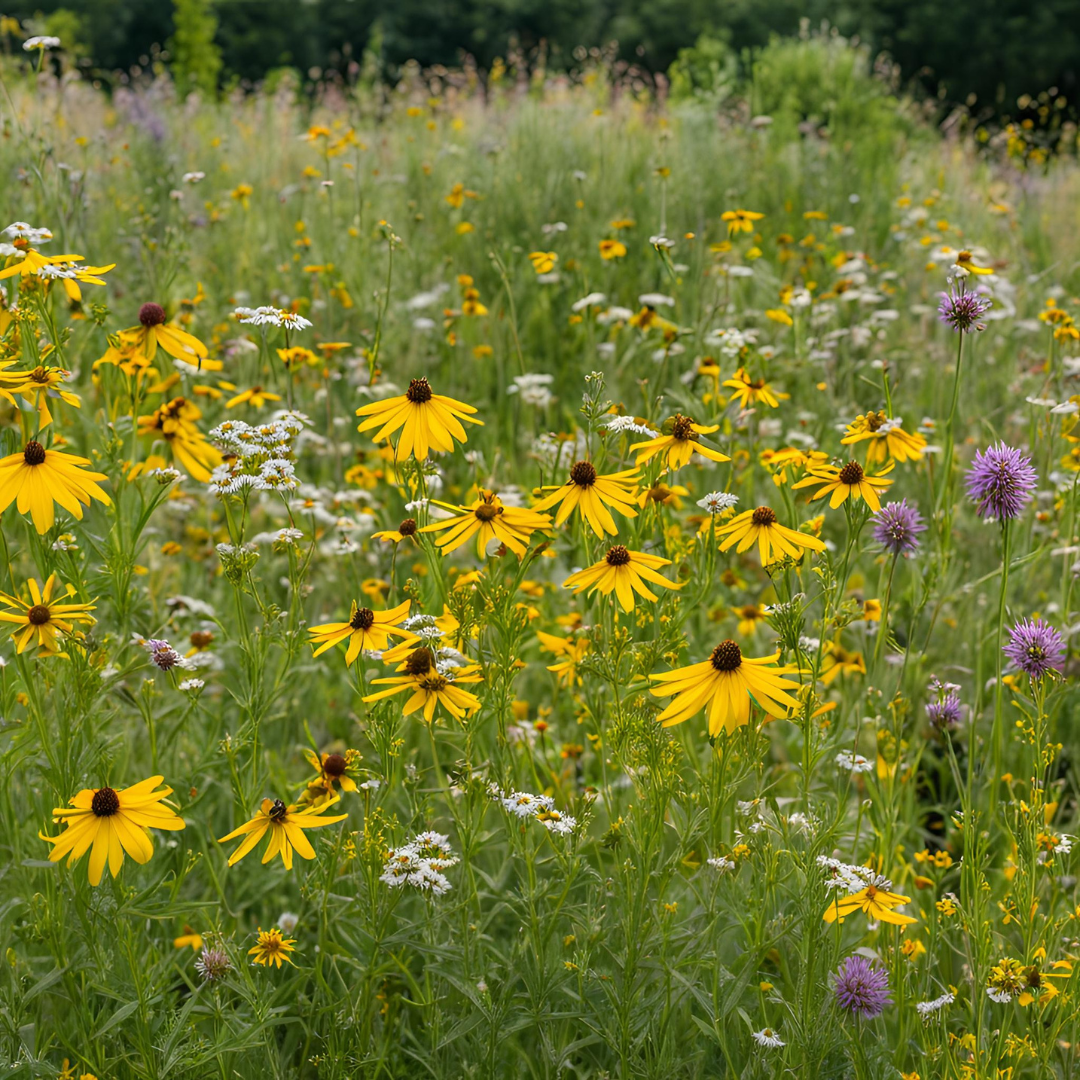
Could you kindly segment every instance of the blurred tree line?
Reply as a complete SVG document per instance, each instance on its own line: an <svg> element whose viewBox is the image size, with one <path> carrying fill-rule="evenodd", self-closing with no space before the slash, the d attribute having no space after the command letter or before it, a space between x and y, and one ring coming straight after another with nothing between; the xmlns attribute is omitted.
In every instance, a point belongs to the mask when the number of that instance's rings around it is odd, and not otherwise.
<svg viewBox="0 0 1080 1080"><path fill-rule="evenodd" d="M57 33L99 74L146 64L156 43L178 56L190 88L212 80L257 82L273 69L290 66L311 77L333 69L347 73L367 49L389 79L405 60L454 66L468 53L483 70L513 49L533 57L542 49L548 67L573 67L574 48L602 46L617 40L620 56L653 71L666 71L682 51L699 40L728 46L734 56L767 43L773 36L795 34L804 18L814 25L826 20L844 35L859 37L874 52L888 52L905 82L946 103L968 104L982 110L1012 110L1018 97L1051 89L1073 103L1080 64L1080 0L951 0L667 0L391 0L32 0L28 3L9 0L5 13ZM214 43L203 71L198 58L210 39Z"/></svg>

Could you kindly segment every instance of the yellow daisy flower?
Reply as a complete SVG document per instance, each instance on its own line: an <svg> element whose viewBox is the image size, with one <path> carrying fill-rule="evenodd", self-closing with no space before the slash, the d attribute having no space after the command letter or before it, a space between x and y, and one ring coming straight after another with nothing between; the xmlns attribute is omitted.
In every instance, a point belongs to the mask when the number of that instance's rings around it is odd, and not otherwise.
<svg viewBox="0 0 1080 1080"><path fill-rule="evenodd" d="M582 460L572 465L567 483L557 487L541 489L552 492L534 505L533 511L540 512L559 505L554 523L556 527L561 526L576 508L597 535L616 535L617 529L611 514L606 507L610 506L629 518L637 517L634 501L639 474L633 469L600 476L590 462Z"/></svg>
<svg viewBox="0 0 1080 1080"><path fill-rule="evenodd" d="M366 417L356 430L360 432L380 428L372 438L377 443L387 440L397 431L401 431L395 451L395 459L401 461L412 455L421 462L428 456L429 449L448 453L453 451L455 439L463 444L468 439L461 421L478 424L484 423L471 416L477 411L474 407L451 398L434 394L426 378L411 379L407 392L403 395L370 403L356 410L356 415Z"/></svg>
<svg viewBox="0 0 1080 1080"><path fill-rule="evenodd" d="M752 636L758 624L766 620L768 614L763 606L756 604L749 604L738 608L731 609L732 613L739 620L737 630L740 635L746 637Z"/></svg>
<svg viewBox="0 0 1080 1080"><path fill-rule="evenodd" d="M529 258L535 271L539 275L546 274L552 272L558 260L558 254L554 252L534 251L529 254Z"/></svg>
<svg viewBox="0 0 1080 1080"><path fill-rule="evenodd" d="M240 392L228 400L225 404L225 409L231 409L245 403L256 409L261 409L269 402L278 402L282 400L280 395L266 391L263 387L257 385L247 390Z"/></svg>
<svg viewBox="0 0 1080 1080"><path fill-rule="evenodd" d="M192 335L173 324L167 322L164 308L157 303L149 302L141 306L138 317L140 324L122 331L117 335L122 343L130 346L149 361L153 361L159 346L172 357L200 368L208 353L206 345Z"/></svg>
<svg viewBox="0 0 1080 1080"><path fill-rule="evenodd" d="M375 611L352 602L349 621L321 624L308 628L312 645L316 647L312 656L318 656L348 638L349 644L346 655L346 664L351 665L362 650L383 651L387 649L391 635L416 641L416 635L398 625L407 617L412 602L408 600L394 608L384 611Z"/></svg>
<svg viewBox="0 0 1080 1080"><path fill-rule="evenodd" d="M295 939L285 939L279 929L275 928L265 932L259 927L256 945L247 951L253 958L252 963L268 967L274 965L280 970L283 960L296 966L290 955L295 949Z"/></svg>
<svg viewBox="0 0 1080 1080"><path fill-rule="evenodd" d="M315 777L307 782L300 801L304 803L320 804L332 801L336 795L336 788L353 793L359 791L356 782L348 773L358 765L362 756L359 751L349 749L342 753L337 752L317 754L312 749L305 749L304 756L316 771Z"/></svg>
<svg viewBox="0 0 1080 1080"><path fill-rule="evenodd" d="M767 506L761 506L740 514L716 530L718 536L725 537L718 548L724 552L736 545L736 553L741 554L757 544L761 566L766 567L786 556L796 560L802 557L804 550L821 551L825 549L825 543L816 537L779 525L775 512Z"/></svg>
<svg viewBox="0 0 1080 1080"><path fill-rule="evenodd" d="M61 368L39 365L32 370L23 374L23 382L13 389L37 408L39 413L39 429L42 430L52 424L53 418L48 406L48 398L59 399L76 408L81 408L81 400L78 395L60 388L71 373Z"/></svg>
<svg viewBox="0 0 1080 1080"><path fill-rule="evenodd" d="M891 457L900 462L921 459L927 441L921 434L904 432L901 418L890 419L883 411L872 412L860 415L847 426L845 437L840 440L843 445L849 445L868 440L867 465L883 463Z"/></svg>
<svg viewBox="0 0 1080 1080"><path fill-rule="evenodd" d="M558 684L569 687L580 685L582 681L577 671L577 665L590 650L591 642L587 637L570 637L562 638L539 631L537 637L542 649L553 654L561 659L555 664L546 666L548 670L555 674Z"/></svg>
<svg viewBox="0 0 1080 1080"><path fill-rule="evenodd" d="M763 379L752 380L744 368L740 367L731 379L723 381L723 386L733 389L734 393L729 397L729 403L738 400L742 409L747 409L759 402L777 409L780 401L789 399L789 394L776 391Z"/></svg>
<svg viewBox="0 0 1080 1080"><path fill-rule="evenodd" d="M109 496L98 486L98 482L108 480L106 474L88 471L89 459L51 449L47 450L37 441L32 440L25 445L24 450L0 459L0 514L15 502L19 513L30 513L38 534L45 534L55 521L54 502L79 520L83 519L83 508L95 499L107 505L112 504Z"/></svg>
<svg viewBox="0 0 1080 1080"><path fill-rule="evenodd" d="M799 690L799 683L782 676L799 673L797 667L775 665L780 653L757 659L745 658L737 643L729 639L717 646L707 661L658 675L651 675L650 679L665 684L650 691L654 696L674 698L656 719L666 727L681 723L707 708L709 735L716 738L725 729L729 735L749 722L752 700L773 718L782 718L802 706L789 692Z"/></svg>
<svg viewBox="0 0 1080 1080"><path fill-rule="evenodd" d="M141 436L163 439L171 449L174 460L194 479L205 483L210 480L212 470L222 463L222 454L208 441L194 423L203 416L201 410L193 403L181 396L161 405L150 414L138 417L138 431Z"/></svg>
<svg viewBox="0 0 1080 1080"><path fill-rule="evenodd" d="M387 685L389 689L380 690L363 698L364 703L372 703L405 692L412 692L403 709L403 717L422 709L424 719L429 723L433 721L436 708L441 704L455 719L462 720L479 709L482 703L475 695L460 688L460 684L471 684L483 681L478 665L470 664L459 668L440 671L431 649L421 647L409 654L402 666L405 674L372 680L372 685Z"/></svg>
<svg viewBox="0 0 1080 1080"><path fill-rule="evenodd" d="M43 589L39 589L38 582L32 578L27 581L32 603L0 591L0 600L12 608L20 609L19 613L0 611L0 621L15 624L12 636L16 643L16 652L21 654L36 637L39 649L46 655L64 655L58 647L57 634L72 634L75 622L91 625L96 621L89 613L95 609L94 603L52 603L52 592L57 583L57 576L54 572L46 581ZM77 595L75 588L69 584L64 595L69 598Z"/></svg>
<svg viewBox="0 0 1080 1080"><path fill-rule="evenodd" d="M479 488L478 497L468 508L441 503L434 504L454 512L455 517L433 523L419 530L424 533L446 532L434 541L444 554L448 554L465 544L475 535L478 558L484 558L490 544L494 541L504 545L521 558L527 551L533 531L551 529L551 517L533 510L504 505L495 491Z"/></svg>
<svg viewBox="0 0 1080 1080"><path fill-rule="evenodd" d="M753 233L755 227L753 223L762 219L765 215L761 213L739 209L721 213L721 221L726 223L729 237L741 232L748 233Z"/></svg>
<svg viewBox="0 0 1080 1080"><path fill-rule="evenodd" d="M851 461L841 467L828 465L812 467L806 477L793 485L793 490L816 485L822 485L810 498L812 502L830 495L830 508L836 509L849 497L856 501L862 498L875 513L880 510L879 491L885 491L893 482L883 477L894 468L895 462L890 460L876 475L868 475L857 462Z"/></svg>
<svg viewBox="0 0 1080 1080"><path fill-rule="evenodd" d="M689 463L695 452L709 460L720 463L730 461L730 457L700 443L700 436L711 434L719 429L719 425L704 426L681 414L677 414L665 423L661 434L656 438L631 445L630 452L638 454L635 465L640 467L659 453L664 453L667 468L675 470Z"/></svg>
<svg viewBox="0 0 1080 1080"><path fill-rule="evenodd" d="M419 530L415 519L407 518L401 521L396 530L384 530L372 533L371 537L386 543L398 544L407 539L412 539L413 544L417 543L415 538Z"/></svg>
<svg viewBox="0 0 1080 1080"><path fill-rule="evenodd" d="M855 893L845 896L838 896L826 910L822 918L827 922L842 921L846 916L858 911L864 912L871 921L881 922L902 926L914 924L919 920L893 910L897 907L910 902L910 898L890 891L885 887L871 884Z"/></svg>
<svg viewBox="0 0 1080 1080"><path fill-rule="evenodd" d="M228 865L233 866L250 852L269 831L270 839L261 862L266 864L279 855L286 869L292 870L294 849L303 859L311 860L315 858L315 852L303 831L345 820L347 814L324 816L323 811L338 800L333 797L316 805L309 805L301 809L294 805L287 805L281 800L263 799L256 816L220 839L218 843L224 843L241 836L246 837L229 858Z"/></svg>
<svg viewBox="0 0 1080 1080"><path fill-rule="evenodd" d="M89 880L94 887L100 883L107 863L114 879L123 865L125 852L141 865L147 863L154 852L148 829L181 830L187 825L164 801L173 791L167 787L155 791L164 779L159 774L126 789L115 790L110 787L83 790L70 799L71 808L53 808L53 822L63 822L66 827L57 838L40 834L42 840L54 845L48 857L54 863L68 855L68 866L73 865L90 849Z"/></svg>
<svg viewBox="0 0 1080 1080"><path fill-rule="evenodd" d="M607 596L614 590L620 605L627 613L635 608L635 591L645 599L656 602L659 598L645 585L645 581L664 588L676 590L682 588L682 583L674 583L657 572L659 567L671 565L670 560L638 551L631 551L621 544L609 548L604 559L585 569L572 574L564 581L563 585L578 594L587 589L591 592L598 591Z"/></svg>

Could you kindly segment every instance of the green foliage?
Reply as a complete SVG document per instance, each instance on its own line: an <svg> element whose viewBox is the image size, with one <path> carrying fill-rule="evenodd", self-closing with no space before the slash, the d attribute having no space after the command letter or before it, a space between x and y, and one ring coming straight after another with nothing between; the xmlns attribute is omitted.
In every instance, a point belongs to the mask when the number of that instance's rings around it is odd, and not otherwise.
<svg viewBox="0 0 1080 1080"><path fill-rule="evenodd" d="M219 23L213 11L213 0L174 0L174 34L168 46L172 55L172 71L179 90L183 95L197 90L205 95L215 95L222 64L221 50L214 41Z"/></svg>
<svg viewBox="0 0 1080 1080"><path fill-rule="evenodd" d="M667 72L670 85L670 98L673 103L691 99L719 105L735 91L738 78L738 58L724 38L705 33L699 36L693 47L681 49Z"/></svg>

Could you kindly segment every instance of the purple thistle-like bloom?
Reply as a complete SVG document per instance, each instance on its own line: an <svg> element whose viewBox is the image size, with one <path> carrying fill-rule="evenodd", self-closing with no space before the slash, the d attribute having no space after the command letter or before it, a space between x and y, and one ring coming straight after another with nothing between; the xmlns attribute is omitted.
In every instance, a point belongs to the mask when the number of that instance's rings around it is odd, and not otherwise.
<svg viewBox="0 0 1080 1080"><path fill-rule="evenodd" d="M917 508L907 504L906 498L896 502L889 502L870 518L874 525L873 538L895 556L913 554L919 545L919 534L927 529Z"/></svg>
<svg viewBox="0 0 1080 1080"><path fill-rule="evenodd" d="M1019 622L1009 630L1009 642L1003 646L1003 653L1033 680L1041 679L1051 671L1062 672L1065 653L1065 641L1055 627L1036 619Z"/></svg>
<svg viewBox="0 0 1080 1080"><path fill-rule="evenodd" d="M955 684L941 682L933 677L928 688L929 692L935 695L935 699L926 704L926 715L931 724L940 730L957 728L962 720L963 707L957 691L961 688Z"/></svg>
<svg viewBox="0 0 1080 1080"><path fill-rule="evenodd" d="M218 946L204 947L195 962L195 967L202 978L208 982L219 982L227 976L233 966L226 952Z"/></svg>
<svg viewBox="0 0 1080 1080"><path fill-rule="evenodd" d="M873 1019L882 1013L886 1005L892 1004L886 970L872 966L862 955L851 955L844 960L835 974L834 991L837 1003L842 1009L866 1019Z"/></svg>
<svg viewBox="0 0 1080 1080"><path fill-rule="evenodd" d="M1038 482L1038 476L1028 456L1018 449L1000 443L982 452L977 452L966 479L967 494L975 502L978 516L1005 521L1017 518L1031 501Z"/></svg>
<svg viewBox="0 0 1080 1080"><path fill-rule="evenodd" d="M150 639L144 642L144 647L149 654L153 664L163 671L168 671L178 666L185 667L184 659L170 644L166 639Z"/></svg>
<svg viewBox="0 0 1080 1080"><path fill-rule="evenodd" d="M941 298L938 309L940 321L950 326L957 332L969 332L973 329L979 331L985 329L984 324L979 323L979 319L992 307L992 300L977 293L961 289L939 294Z"/></svg>

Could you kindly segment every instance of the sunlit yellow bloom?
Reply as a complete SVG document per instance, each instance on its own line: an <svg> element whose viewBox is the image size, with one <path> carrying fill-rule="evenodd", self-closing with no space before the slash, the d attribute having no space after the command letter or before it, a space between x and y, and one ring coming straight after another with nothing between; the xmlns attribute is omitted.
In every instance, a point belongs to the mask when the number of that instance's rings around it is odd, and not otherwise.
<svg viewBox="0 0 1080 1080"><path fill-rule="evenodd" d="M317 804L327 803L335 798L337 786L343 791L355 793L358 789L356 782L348 773L357 767L361 759L361 754L356 750L348 749L343 753L328 753L316 754L312 749L305 749L304 755L315 770L316 774L314 778L308 781L300 800L302 804L310 803Z"/></svg>
<svg viewBox="0 0 1080 1080"><path fill-rule="evenodd" d="M526 552L533 532L551 528L551 518L534 510L504 505L496 492L486 489L479 489L478 498L468 507L439 503L434 504L451 511L455 516L449 519L433 523L421 529L422 533L445 533L434 541L444 554L450 553L476 537L477 555L483 560L492 541L503 544L521 558Z"/></svg>
<svg viewBox="0 0 1080 1080"><path fill-rule="evenodd" d="M587 637L570 637L562 638L539 631L537 635L541 648L561 658L556 664L548 666L548 670L555 674L559 684L569 687L582 682L576 667L590 650L591 642Z"/></svg>
<svg viewBox="0 0 1080 1080"><path fill-rule="evenodd" d="M554 252L534 251L529 254L529 258L537 275L546 274L553 271L558 260L558 254Z"/></svg>
<svg viewBox="0 0 1080 1080"><path fill-rule="evenodd" d="M865 660L861 652L850 652L842 647L838 639L834 639L825 646L822 657L822 666L820 676L823 683L829 686L838 676L851 674L856 675L866 673Z"/></svg>
<svg viewBox="0 0 1080 1080"><path fill-rule="evenodd" d="M477 411L474 407L451 398L434 394L426 378L411 379L407 392L403 395L370 403L356 410L356 415L366 417L358 427L359 432L380 428L372 438L377 443L387 440L400 429L401 433L395 451L395 459L401 461L412 455L420 462L426 458L430 449L448 453L453 451L455 439L463 444L468 438L460 420L478 424L483 424L471 415Z"/></svg>
<svg viewBox="0 0 1080 1080"><path fill-rule="evenodd" d="M419 530L414 518L406 518L401 522L396 530L385 530L372 533L372 539L376 539L386 543L398 544L410 537L415 545L415 538Z"/></svg>
<svg viewBox="0 0 1080 1080"><path fill-rule="evenodd" d="M598 536L618 533L613 518L607 507L611 507L626 517L632 518L638 516L634 503L639 474L633 469L600 476L590 461L577 461L571 468L568 480L562 486L541 489L551 492L534 505L533 511L541 512L559 505L554 522L556 527L561 526L576 508Z"/></svg>
<svg viewBox="0 0 1080 1080"><path fill-rule="evenodd" d="M322 812L338 800L334 797L317 805L308 805L301 809L294 805L287 805L281 800L264 799L256 816L218 840L221 844L242 836L246 837L229 858L228 865L233 866L251 852L269 830L270 839L261 861L266 864L279 855L286 869L292 870L294 849L303 859L311 860L315 858L315 852L303 831L343 821L348 814L325 816Z"/></svg>
<svg viewBox="0 0 1080 1080"><path fill-rule="evenodd" d="M71 635L76 623L91 625L96 621L89 613L95 609L94 603L57 603L52 601L52 595L58 577L54 572L46 581L43 589L39 589L38 582L31 577L28 581L31 602L27 603L19 597L0 592L0 601L19 612L0 612L0 621L16 625L11 635L16 642L16 653L21 654L36 637L39 648L44 655L62 655L57 639L58 634ZM69 599L77 595L75 588L68 584L64 596Z"/></svg>
<svg viewBox="0 0 1080 1080"><path fill-rule="evenodd" d="M202 411L193 403L181 396L161 405L151 414L138 417L139 435L163 439L169 446L176 462L195 479L204 482L209 481L212 470L222 462L222 454L206 439L194 423L202 417Z"/></svg>
<svg viewBox="0 0 1080 1080"><path fill-rule="evenodd" d="M1023 977L1024 987L1016 1001L1022 1007L1027 1007L1038 998L1041 1005L1045 1006L1062 992L1060 987L1053 980L1069 981L1073 971L1073 963L1067 960L1058 960L1049 965L1053 970L1042 970L1037 962L1024 969ZM1045 959L1045 951L1040 949L1036 959Z"/></svg>
<svg viewBox="0 0 1080 1080"><path fill-rule="evenodd" d="M192 930L190 926L185 925L183 934L174 939L174 948L179 949L190 947L197 952L202 949L203 939L201 935Z"/></svg>
<svg viewBox="0 0 1080 1080"><path fill-rule="evenodd" d="M661 434L653 439L631 445L630 452L637 453L636 466L640 467L659 453L663 453L667 468L674 470L688 464L695 452L709 460L720 463L730 461L730 457L701 443L700 436L711 434L719 429L719 425L704 426L681 414L677 414L665 423Z"/></svg>
<svg viewBox="0 0 1080 1080"><path fill-rule="evenodd" d="M743 512L717 529L717 535L725 537L719 546L721 551L726 551L737 544L736 553L741 554L756 544L762 566L766 567L786 556L796 560L801 558L804 550L821 551L825 549L825 543L816 537L779 525L775 512L767 506L760 506L753 510Z"/></svg>
<svg viewBox="0 0 1080 1080"><path fill-rule="evenodd" d="M265 932L259 927L256 945L247 951L253 958L251 963L269 967L274 964L280 971L283 960L295 966L294 962L289 954L295 951L295 939L285 939L279 929L275 928Z"/></svg>
<svg viewBox="0 0 1080 1080"><path fill-rule="evenodd" d="M98 267L76 265L83 261L83 256L74 254L64 254L52 256L44 256L29 246L28 241L16 239L13 245L20 251L16 261L0 271L0 280L17 275L21 278L36 277L46 280L59 280L65 283L78 281L95 284L106 284L99 276L112 270L116 264ZM80 295L76 285L72 299L79 299Z"/></svg>
<svg viewBox="0 0 1080 1080"><path fill-rule="evenodd" d="M739 619L737 630L740 635L746 637L752 636L758 624L766 620L768 615L763 606L755 604L751 604L731 609L733 614Z"/></svg>
<svg viewBox="0 0 1080 1080"><path fill-rule="evenodd" d="M139 325L120 332L117 336L122 343L130 346L149 361L153 361L159 346L173 358L200 368L208 353L207 347L197 338L173 324L166 322L166 313L160 304L150 302L142 305L139 311Z"/></svg>
<svg viewBox="0 0 1080 1080"><path fill-rule="evenodd" d="M800 469L808 465L815 466L828 464L829 457L825 452L814 450L805 450L794 447L787 447L776 450L770 449L762 450L759 459L764 466L772 471L774 483L779 487L787 483L788 477L788 469Z"/></svg>
<svg viewBox="0 0 1080 1080"><path fill-rule="evenodd" d="M70 799L71 808L53 808L53 822L64 822L65 828L57 838L41 834L41 838L54 845L48 857L54 863L68 855L68 866L72 865L90 850L89 881L94 887L100 883L106 864L115 879L123 863L125 852L141 865L147 863L154 852L148 829L182 830L186 823L164 801L172 792L171 788L156 789L163 780L163 776L154 776L127 789L114 790L110 787L83 790Z"/></svg>
<svg viewBox="0 0 1080 1080"><path fill-rule="evenodd" d="M308 628L312 645L316 647L312 656L318 656L334 646L348 639L349 643L346 655L346 664L351 665L362 650L383 651L387 649L391 635L415 641L416 635L398 625L408 616L411 601L407 600L395 608L384 611L374 611L366 607L359 607L353 600L349 621L316 625Z"/></svg>
<svg viewBox="0 0 1080 1080"><path fill-rule="evenodd" d="M481 702L475 695L461 688L460 684L471 684L483 681L477 664L469 664L463 667L439 669L437 660L429 648L422 647L409 654L401 667L405 674L372 680L372 685L384 685L390 687L368 695L362 699L366 703L372 703L405 692L411 693L403 708L403 715L408 716L421 709L424 719L429 723L433 721L436 708L441 704L455 719L462 720L479 709Z"/></svg>
<svg viewBox="0 0 1080 1080"><path fill-rule="evenodd" d="M809 498L812 502L830 495L830 508L835 509L850 497L855 501L863 499L874 512L881 510L878 492L887 489L893 481L883 478L896 464L891 460L875 475L866 474L861 466L853 460L841 467L828 465L811 467L807 476L793 485L793 489L819 485L819 489Z"/></svg>
<svg viewBox="0 0 1080 1080"><path fill-rule="evenodd" d="M707 661L658 675L650 675L650 679L664 684L651 690L652 695L674 698L656 719L666 727L680 723L707 709L709 736L716 737L725 729L729 735L749 722L752 700L773 718L783 718L801 705L789 692L798 690L800 684L782 676L799 673L798 667L776 665L779 654L753 659L744 657L737 643L729 639L717 646Z"/></svg>
<svg viewBox="0 0 1080 1080"><path fill-rule="evenodd" d="M614 589L620 606L627 612L635 609L635 591L645 599L656 602L659 598L647 588L646 582L668 589L679 589L683 585L671 581L656 572L660 567L671 565L670 560L638 551L631 551L622 545L616 545L609 548L604 559L585 569L570 575L562 584L578 593L587 590L609 596Z"/></svg>
<svg viewBox="0 0 1080 1080"><path fill-rule="evenodd" d="M608 261L624 257L627 253L626 245L620 241L611 239L606 239L599 242L599 250L601 258Z"/></svg>
<svg viewBox="0 0 1080 1080"><path fill-rule="evenodd" d="M978 266L974 263L972 252L963 250L958 253L955 266L956 265L969 272L976 275L993 275L995 271L991 268Z"/></svg>
<svg viewBox="0 0 1080 1080"><path fill-rule="evenodd" d="M52 526L55 519L54 502L79 520L83 519L83 506L90 506L91 498L110 506L109 496L98 486L98 482L109 480L105 474L88 471L89 459L42 447L36 440L25 444L24 450L0 459L0 514L14 502L19 513L30 513L38 534L45 534Z"/></svg>
<svg viewBox="0 0 1080 1080"><path fill-rule="evenodd" d="M740 367L732 378L724 381L722 385L735 391L729 399L729 403L738 400L741 408L746 409L759 402L778 409L780 400L787 400L790 395L773 389L764 379L752 380L744 368Z"/></svg>
<svg viewBox="0 0 1080 1080"><path fill-rule="evenodd" d="M479 193L465 188L464 183L458 182L453 185L450 193L445 197L445 201L452 207L456 209L461 208L466 198L475 200L479 198Z"/></svg>
<svg viewBox="0 0 1080 1080"><path fill-rule="evenodd" d="M682 497L689 495L689 489L683 485L674 484L669 485L658 479L654 484L640 492L635 501L640 508L644 509L651 503L661 506L669 506L675 510L683 509Z"/></svg>
<svg viewBox="0 0 1080 1080"><path fill-rule="evenodd" d="M22 374L20 384L12 386L13 390L32 403L39 411L39 431L52 424L53 419L47 403L49 398L59 399L76 408L81 408L81 399L74 393L60 389L71 373L61 368L39 365L33 369ZM11 373L6 379L15 378L15 373Z"/></svg>
<svg viewBox="0 0 1080 1080"><path fill-rule="evenodd" d="M281 396L267 391L261 386L255 386L247 390L241 392L230 399L225 404L226 409L230 409L242 404L246 403L257 409L263 408L268 403L282 401Z"/></svg>
<svg viewBox="0 0 1080 1080"><path fill-rule="evenodd" d="M847 426L845 437L841 439L841 444L848 445L870 440L867 450L867 464L883 463L890 458L903 462L921 458L927 440L919 433L909 434L901 428L901 418L889 419L883 411L861 414Z"/></svg>
<svg viewBox="0 0 1080 1080"><path fill-rule="evenodd" d="M861 910L870 920L901 926L914 924L919 920L893 910L897 907L910 902L910 898L890 891L886 888L869 884L867 887L849 895L836 897L826 910L823 916L825 922L843 921L848 915Z"/></svg>
<svg viewBox="0 0 1080 1080"><path fill-rule="evenodd" d="M292 369L303 365L316 366L319 362L319 357L311 350L301 346L292 346L288 348L278 348L276 351L279 358L287 369Z"/></svg>
<svg viewBox="0 0 1080 1080"><path fill-rule="evenodd" d="M764 214L741 209L737 209L721 213L721 220L727 224L728 235L733 236L740 232L753 233L754 229L754 222L763 219Z"/></svg>

